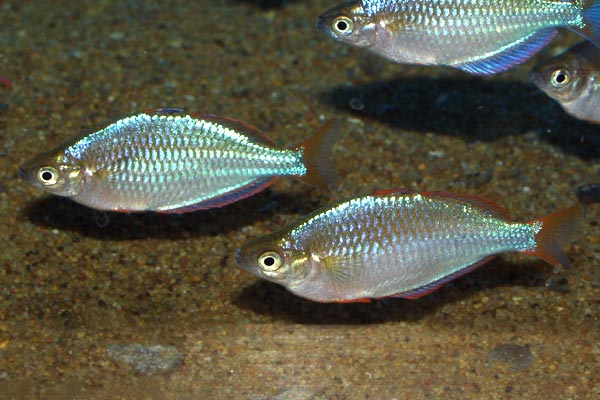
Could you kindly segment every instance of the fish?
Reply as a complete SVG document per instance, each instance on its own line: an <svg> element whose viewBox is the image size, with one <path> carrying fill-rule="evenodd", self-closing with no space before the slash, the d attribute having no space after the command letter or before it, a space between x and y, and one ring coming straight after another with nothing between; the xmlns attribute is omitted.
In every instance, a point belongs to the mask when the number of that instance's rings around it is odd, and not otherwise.
<svg viewBox="0 0 600 400"><path fill-rule="evenodd" d="M317 302L367 302L373 299L393 297L417 299L488 262L498 254L511 251L536 256L558 267L571 267L571 263L562 248L576 232L580 210L578 204L525 223L512 222L503 208L487 198L446 192L420 192L404 189L389 189L343 201L316 211L281 230L252 240L235 250L234 260L238 267L259 277L283 286L296 295Z"/></svg>
<svg viewBox="0 0 600 400"><path fill-rule="evenodd" d="M584 41L575 45L558 56L535 66L530 73L530 79L536 86L550 97L558 102L565 112L578 119L594 123L600 123L600 50L590 42Z"/></svg>
<svg viewBox="0 0 600 400"><path fill-rule="evenodd" d="M266 188L279 176L291 176L325 190L335 187L337 177L329 153L338 135L337 122L329 120L311 137L299 145L289 148L279 148L263 133L256 128L235 119L207 114L189 114L180 109L157 109L123 118L91 134L78 137L21 165L18 170L21 177L34 186L56 195L67 197L81 204L98 210L127 212L150 211L169 213L181 213L224 206L252 195Z"/></svg>
<svg viewBox="0 0 600 400"><path fill-rule="evenodd" d="M397 63L453 67L475 75L491 75L507 70L527 60L549 43L556 34L558 27L566 27L600 46L600 0L354 0L337 6L325 12L318 17L316 28L336 40L365 49Z"/></svg>

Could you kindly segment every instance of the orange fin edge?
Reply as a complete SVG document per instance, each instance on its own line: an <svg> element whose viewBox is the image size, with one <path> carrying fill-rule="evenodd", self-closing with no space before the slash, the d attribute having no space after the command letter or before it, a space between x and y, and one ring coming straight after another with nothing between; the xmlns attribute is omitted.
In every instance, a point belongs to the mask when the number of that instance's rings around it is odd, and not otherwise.
<svg viewBox="0 0 600 400"><path fill-rule="evenodd" d="M329 191L337 185L337 177L335 171L335 166L331 156L331 150L334 144L340 135L339 126L336 120L330 119L323 124L314 134L294 149L303 149L303 161L306 168L306 174L303 176L298 176L299 179L326 191Z"/></svg>
<svg viewBox="0 0 600 400"><path fill-rule="evenodd" d="M565 253L562 249L571 239L575 234L577 230L581 213L581 209L578 204L573 206L551 213L541 218L528 222L531 224L537 224L541 223L541 227L535 236L536 245L534 249L522 251L522 253L540 258L552 265L571 268L572 264Z"/></svg>

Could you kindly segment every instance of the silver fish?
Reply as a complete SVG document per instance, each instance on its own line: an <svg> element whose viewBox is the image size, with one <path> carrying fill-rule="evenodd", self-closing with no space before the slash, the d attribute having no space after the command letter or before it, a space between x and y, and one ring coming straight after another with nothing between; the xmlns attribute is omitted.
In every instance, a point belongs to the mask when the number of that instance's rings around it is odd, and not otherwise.
<svg viewBox="0 0 600 400"><path fill-rule="evenodd" d="M22 165L19 169L21 177L34 186L99 210L136 211L185 212L223 206L254 194L271 184L277 176L292 176L327 190L335 181L334 167L329 158L331 147L338 134L333 121L328 122L312 137L299 146L288 149L278 149L270 139L256 128L226 117L186 114L177 109L161 109L124 118L97 132L74 139Z"/></svg>
<svg viewBox="0 0 600 400"><path fill-rule="evenodd" d="M470 73L485 75L501 72L525 61L547 44L555 36L557 27L567 27L600 45L600 4L596 0L354 0L331 9L318 17L317 28L337 40L360 47L399 63L451 66Z"/></svg>
<svg viewBox="0 0 600 400"><path fill-rule="evenodd" d="M437 289L446 283L480 266L501 252L516 251L539 257L555 265L570 266L570 262L561 248L576 230L579 208L574 206L526 223L511 222L503 209L489 200L479 197L436 192L417 193L405 190L389 190L345 201L315 212L276 233L251 241L236 251L234 258L238 266L258 276L282 285L295 294L318 302L343 302L366 301L370 298L397 297L415 299Z"/></svg>
<svg viewBox="0 0 600 400"><path fill-rule="evenodd" d="M579 43L558 56L536 66L530 73L530 80L550 97L557 101L567 113L576 118L595 123L600 123L600 50L590 42L585 41Z"/></svg>

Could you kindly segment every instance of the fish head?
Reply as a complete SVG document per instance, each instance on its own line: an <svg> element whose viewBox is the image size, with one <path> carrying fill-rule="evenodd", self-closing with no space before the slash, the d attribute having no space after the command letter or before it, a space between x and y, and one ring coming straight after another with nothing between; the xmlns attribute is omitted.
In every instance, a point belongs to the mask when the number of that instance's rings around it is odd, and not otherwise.
<svg viewBox="0 0 600 400"><path fill-rule="evenodd" d="M533 68L530 74L530 79L536 86L550 97L564 105L572 102L576 100L586 91L589 75L581 59L571 52L566 52L555 58L542 63Z"/></svg>
<svg viewBox="0 0 600 400"><path fill-rule="evenodd" d="M317 29L326 33L333 38L339 41L359 47L369 47L376 43L376 33L375 24L370 16L368 16L363 7L361 1L351 1L332 8L319 16L316 25Z"/></svg>
<svg viewBox="0 0 600 400"><path fill-rule="evenodd" d="M47 153L45 153L19 166L19 174L21 178L36 187L57 195L68 197L72 197L78 195L81 191L83 187L85 176L85 170L82 166L75 162L70 161L65 155L64 151L56 149Z"/></svg>
<svg viewBox="0 0 600 400"><path fill-rule="evenodd" d="M294 249L290 241L276 234L272 234L249 242L240 248L236 249L234 256L235 263L242 269L247 271L261 278L286 286L292 285L296 282L303 279L306 272L305 264L308 260L303 251Z"/></svg>

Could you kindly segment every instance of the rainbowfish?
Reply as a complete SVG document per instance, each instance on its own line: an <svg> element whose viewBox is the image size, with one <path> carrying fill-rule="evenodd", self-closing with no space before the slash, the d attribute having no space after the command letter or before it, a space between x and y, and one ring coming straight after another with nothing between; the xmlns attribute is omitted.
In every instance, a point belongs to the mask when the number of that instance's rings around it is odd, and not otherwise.
<svg viewBox="0 0 600 400"><path fill-rule="evenodd" d="M559 103L566 112L576 118L600 124L600 50L590 42L583 41L579 43L558 56L536 66L530 73L530 79L537 87Z"/></svg>
<svg viewBox="0 0 600 400"><path fill-rule="evenodd" d="M354 198L317 211L280 231L249 242L235 252L235 261L238 266L260 277L284 286L297 295L317 302L344 302L367 301L372 298L397 297L416 299L437 289L446 283L477 268L501 252L514 251L539 257L552 264L569 267L571 263L561 248L577 228L579 206L574 206L526 223L510 222L505 210L491 201L480 197L439 192L418 193L406 190L386 190L367 196Z"/></svg>
<svg viewBox="0 0 600 400"><path fill-rule="evenodd" d="M337 133L335 122L329 121L312 137L299 146L288 149L278 149L270 139L256 128L226 117L186 114L178 109L160 109L124 118L94 133L70 141L49 152L37 157L18 168L22 177L34 186L100 210L127 211L154 211L178 213L223 206L252 195L266 188L278 176L293 176L326 190L335 182L334 167L328 157Z"/></svg>
<svg viewBox="0 0 600 400"><path fill-rule="evenodd" d="M325 32L335 39L359 47L363 47L378 55L399 63L449 66L474 74L487 75L501 72L525 61L551 41L558 27L566 27L593 41L600 46L600 0L354 0L330 9L318 18L317 29Z"/></svg>

